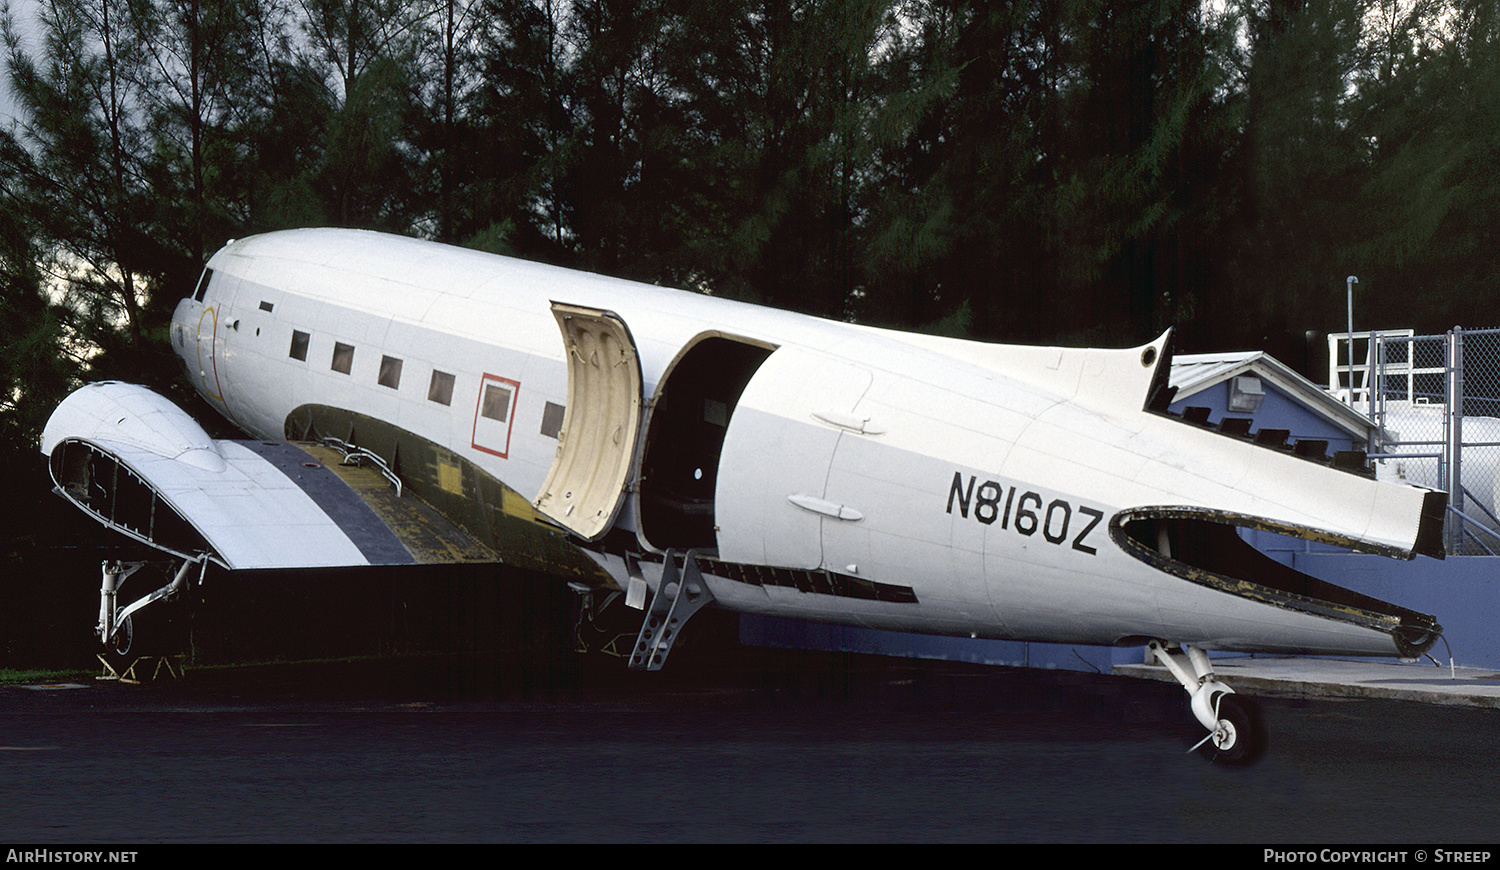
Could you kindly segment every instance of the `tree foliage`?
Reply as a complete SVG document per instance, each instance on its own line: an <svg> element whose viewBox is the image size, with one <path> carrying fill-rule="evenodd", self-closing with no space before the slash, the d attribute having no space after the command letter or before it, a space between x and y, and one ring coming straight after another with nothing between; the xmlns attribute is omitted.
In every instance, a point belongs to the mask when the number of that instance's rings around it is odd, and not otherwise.
<svg viewBox="0 0 1500 870"><path fill-rule="evenodd" d="M1500 125L1500 24L1491 4L1474 0L1148 0L1127 4L1074 0L419 0L39 0L39 38L28 42L7 22L5 79L22 112L0 153L10 275L46 289L12 298L6 340L65 348L63 380L122 375L168 384L174 371L160 345L172 303L189 289L205 258L226 239L284 226L330 224L408 233L846 319L902 326L936 324L982 339L1120 344L1144 340L1173 325L1185 349L1260 346L1299 362L1302 331L1337 328L1344 275L1361 275L1362 319L1436 329L1472 317L1497 277L1487 252L1500 207L1494 132Z"/></svg>

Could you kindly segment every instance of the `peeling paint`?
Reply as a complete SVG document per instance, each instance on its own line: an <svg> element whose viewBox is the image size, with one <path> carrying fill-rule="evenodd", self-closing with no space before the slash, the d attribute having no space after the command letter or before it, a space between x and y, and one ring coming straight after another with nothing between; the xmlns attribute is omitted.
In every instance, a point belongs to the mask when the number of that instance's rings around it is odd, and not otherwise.
<svg viewBox="0 0 1500 870"><path fill-rule="evenodd" d="M1442 632L1434 617L1406 609L1306 575L1269 558L1239 538L1234 528L1253 528L1300 539L1409 559L1410 553L1383 546L1374 546L1335 533L1216 510L1175 506L1131 508L1115 515L1110 522L1110 537L1124 552L1164 573L1241 598L1383 632L1391 636L1398 655L1412 658L1430 649ZM1169 534L1165 553L1149 545L1162 530ZM1257 570L1255 579L1214 569ZM1194 553L1194 562L1176 558L1184 549Z"/></svg>

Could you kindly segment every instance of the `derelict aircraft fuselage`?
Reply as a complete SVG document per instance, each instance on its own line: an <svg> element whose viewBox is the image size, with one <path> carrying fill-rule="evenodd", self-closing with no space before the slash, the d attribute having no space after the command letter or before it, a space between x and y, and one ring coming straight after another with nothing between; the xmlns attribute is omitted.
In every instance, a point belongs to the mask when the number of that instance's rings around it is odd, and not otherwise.
<svg viewBox="0 0 1500 870"><path fill-rule="evenodd" d="M101 467L119 468L175 520L111 524L179 556L239 568L374 564L406 560L379 522L347 520L297 475L318 471L310 454L279 455L269 443L332 444L372 457L398 482L501 561L557 569L579 582L623 589L641 607L648 591L684 587L734 611L955 636L1278 652L1417 656L1439 636L1434 619L1303 576L1252 550L1236 531L1249 526L1397 557L1440 554L1443 493L1375 480L1363 462L1319 462L1169 415L1169 335L1128 351L1016 347L885 331L366 231L295 230L236 240L213 256L194 295L178 304L170 337L197 392L256 441L214 441L166 399L126 384L90 385L60 405L43 438L60 492L106 523L130 496L101 483ZM407 548L412 562L444 558Z"/></svg>

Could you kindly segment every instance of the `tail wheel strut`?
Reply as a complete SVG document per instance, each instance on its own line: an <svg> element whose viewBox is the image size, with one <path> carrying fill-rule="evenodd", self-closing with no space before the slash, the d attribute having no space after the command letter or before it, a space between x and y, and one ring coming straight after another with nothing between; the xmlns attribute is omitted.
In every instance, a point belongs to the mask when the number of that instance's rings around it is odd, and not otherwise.
<svg viewBox="0 0 1500 870"><path fill-rule="evenodd" d="M1205 652L1194 646L1184 645L1175 650L1160 642L1152 642L1147 646L1151 655L1168 669L1191 696L1190 707L1194 715L1209 733L1188 751L1198 751L1214 762L1234 766L1249 765L1258 759L1264 747L1265 733L1258 708L1253 701L1240 695L1218 679Z"/></svg>

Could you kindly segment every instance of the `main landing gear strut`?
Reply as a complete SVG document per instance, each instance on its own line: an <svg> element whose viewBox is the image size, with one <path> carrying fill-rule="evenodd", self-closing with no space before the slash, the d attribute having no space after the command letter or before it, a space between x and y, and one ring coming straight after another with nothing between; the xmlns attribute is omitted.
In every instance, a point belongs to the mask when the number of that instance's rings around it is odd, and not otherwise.
<svg viewBox="0 0 1500 870"><path fill-rule="evenodd" d="M1257 708L1252 701L1234 693L1233 689L1219 681L1206 654L1202 649L1188 645L1173 647L1154 640L1147 647L1149 653L1171 673L1191 696L1190 706L1194 715L1210 732L1192 748L1218 763L1237 766L1247 765L1256 761L1264 747L1264 731Z"/></svg>
<svg viewBox="0 0 1500 870"><path fill-rule="evenodd" d="M146 562L103 562L101 568L100 611L96 632L103 646L101 658L114 678L129 679L137 663L148 656L147 652L158 653L157 658L166 661L159 653L168 652L160 646L164 639L150 636L156 626L140 626L141 611L149 605L176 600L192 581L193 568L197 568L197 578L200 582L207 566L207 559L201 556L195 559L185 559L169 583L123 607L117 605L118 590L127 579L146 566ZM173 670L169 662L167 670Z"/></svg>

